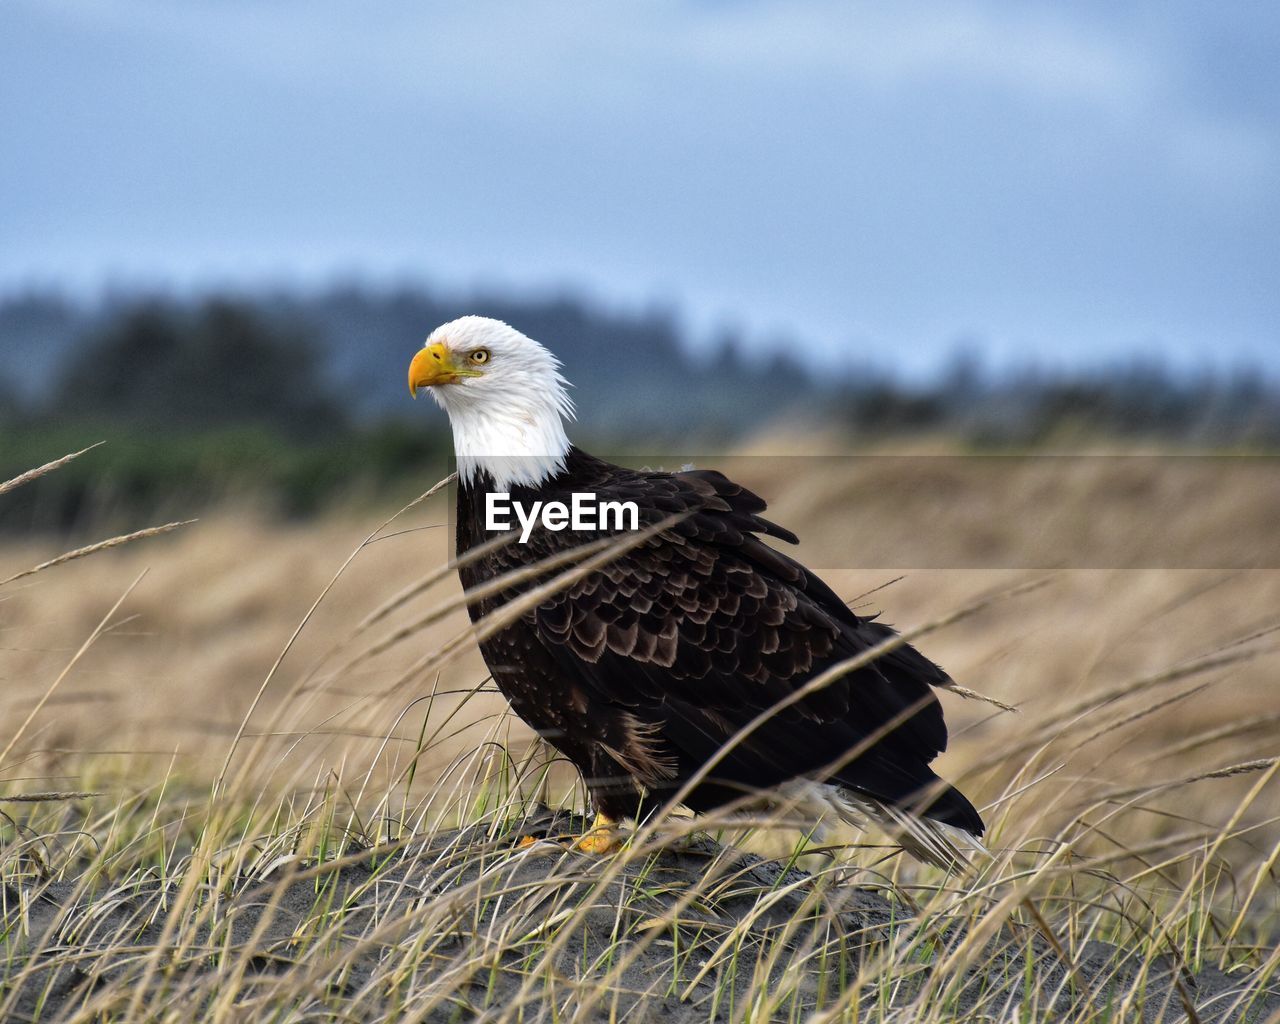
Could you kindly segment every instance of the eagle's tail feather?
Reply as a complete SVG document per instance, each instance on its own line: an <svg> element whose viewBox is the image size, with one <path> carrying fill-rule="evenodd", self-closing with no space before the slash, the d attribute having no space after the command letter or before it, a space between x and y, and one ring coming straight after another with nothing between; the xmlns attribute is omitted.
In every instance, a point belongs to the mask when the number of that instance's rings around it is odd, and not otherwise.
<svg viewBox="0 0 1280 1024"><path fill-rule="evenodd" d="M847 823L864 830L868 822L873 822L889 834L892 839L920 861L950 871L963 871L974 864L974 854L989 858L990 854L974 834L961 827L915 814L852 789L840 786L824 786L837 814Z"/></svg>

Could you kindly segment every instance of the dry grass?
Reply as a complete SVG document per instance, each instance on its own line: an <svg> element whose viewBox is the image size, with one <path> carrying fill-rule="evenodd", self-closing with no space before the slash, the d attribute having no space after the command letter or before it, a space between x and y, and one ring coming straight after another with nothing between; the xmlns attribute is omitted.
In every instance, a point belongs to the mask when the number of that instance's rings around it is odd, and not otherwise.
<svg viewBox="0 0 1280 1024"><path fill-rule="evenodd" d="M916 641L966 686L1020 709L1012 715L980 701L946 698L954 740L938 766L986 808L994 859L970 879L947 879L888 854L877 837L814 834L800 811L724 834L737 845L813 872L810 878L765 873L713 849L695 864L643 833L628 856L601 864L541 847L512 851L518 821L541 802L570 809L580 801L571 772L549 760L490 688L466 632L452 573L421 587L447 560L446 506L437 499L410 510L362 546L372 525L341 517L298 528L265 523L233 510L159 538L31 575L0 591L0 677L4 678L0 816L8 961L0 971L3 1012L33 1014L47 1004L71 1019L361 1019L488 1014L493 1020L584 1019L660 1008L682 1019L1039 1020L1155 1020L1163 997L1174 1019L1261 1019L1280 964L1277 641L1280 563L1245 557L1275 544L1272 494L1254 478L1153 460L1120 468L1104 462L1010 464L997 483L926 460L884 460L844 471L754 458L720 465L770 498L775 516L807 539L799 555L851 599L894 580L909 550L906 577L860 600L909 630L1045 576L1048 582L929 632ZM0 549L0 578L58 555L33 542ZM1132 957L1098 990L1100 942L1119 943ZM1147 537L1148 548L1114 548L1115 537ZM1185 968L1201 985L1170 983L1170 968ZM1207 474L1215 489L1194 503Z"/></svg>

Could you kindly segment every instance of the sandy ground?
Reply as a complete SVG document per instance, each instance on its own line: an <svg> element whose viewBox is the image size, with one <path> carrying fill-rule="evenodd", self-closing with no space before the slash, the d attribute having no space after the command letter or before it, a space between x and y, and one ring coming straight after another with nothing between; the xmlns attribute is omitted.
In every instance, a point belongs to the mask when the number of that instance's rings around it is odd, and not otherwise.
<svg viewBox="0 0 1280 1024"><path fill-rule="evenodd" d="M168 974L149 977L139 1003L148 1012L166 1004L196 1012L217 998L220 981L207 950L217 950L224 975L229 961L244 971L236 1001L247 1014L279 1003L277 988L326 993L296 1007L296 1019L366 1019L403 1010L386 995L388 965L414 951L413 1013L433 1022L468 1020L527 1001L529 1016L590 1011L596 1019L703 1021L716 1014L730 1020L743 1010L765 971L768 987L795 990L776 1015L790 1019L820 1011L842 991L839 979L856 975L860 964L925 926L938 931L931 955L887 992L868 992L868 1002L904 1006L932 983L932 970L970 936L965 921L923 923L877 889L816 881L802 872L729 850L703 838L632 860L615 873L607 859L563 850L550 840L522 850L477 829L444 833L372 866L358 859L324 878L330 904L345 908L340 940L301 952L295 936L316 916L317 886L314 880L244 879L235 894L218 902L195 947L179 952ZM54 883L30 894L5 893L7 918L25 908L29 948L53 948L75 935L75 961L44 953L48 967L28 974L12 1019L49 1018L90 1002L101 988L147 978L148 961L135 953L162 937L157 911L165 887L153 882L104 908L72 883ZM1014 1010L1033 991L1041 1014L1115 1005L1133 988L1142 965L1123 949L1091 940L1066 964L1043 937L1028 929L1008 926L984 943L983 969L972 971L949 997L959 1018L996 1006ZM1125 1020L1184 1022L1189 1006L1205 1024L1268 1019L1280 1009L1280 981L1243 1011L1233 1000L1253 979L1205 967L1195 974L1164 957L1136 984L1144 997ZM526 961L542 927L564 906L575 909L574 925L557 933L558 947L534 972ZM496 932L528 936L503 948L497 959L459 957L459 948L477 946ZM582 820L533 821L525 831L581 831ZM619 966L606 992L591 984L605 963ZM813 946L829 944L832 934L844 936L836 954L815 956ZM681 904L681 895L696 890L709 894L692 907ZM736 934L732 957L723 953L724 937ZM123 947L116 938L124 930L135 942ZM505 905L496 894L523 891Z"/></svg>

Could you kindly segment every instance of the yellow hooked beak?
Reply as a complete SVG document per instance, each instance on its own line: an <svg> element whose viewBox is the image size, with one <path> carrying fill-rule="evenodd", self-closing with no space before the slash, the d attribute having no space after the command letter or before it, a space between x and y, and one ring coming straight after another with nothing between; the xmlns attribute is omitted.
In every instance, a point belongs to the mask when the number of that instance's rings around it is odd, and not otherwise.
<svg viewBox="0 0 1280 1024"><path fill-rule="evenodd" d="M459 363L454 355L443 343L435 343L425 347L416 354L411 362L408 373L408 384L412 396L416 398L417 392L421 387L452 384L463 378L483 376L481 371Z"/></svg>

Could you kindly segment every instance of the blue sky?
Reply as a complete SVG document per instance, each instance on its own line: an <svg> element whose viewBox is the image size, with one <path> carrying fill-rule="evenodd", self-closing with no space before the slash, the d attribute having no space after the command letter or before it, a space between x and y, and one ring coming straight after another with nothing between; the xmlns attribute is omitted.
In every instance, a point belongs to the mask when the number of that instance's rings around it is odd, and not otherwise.
<svg viewBox="0 0 1280 1024"><path fill-rule="evenodd" d="M4 0L0 19L0 291L36 283L89 291L118 284L322 283L341 276L519 288L577 287L611 304L675 303L703 336L725 321L743 326L760 345L789 336L811 341L814 360L844 361L870 351L911 369L934 366L960 337L1002 360L1057 365L1159 353L1186 365L1280 364L1280 10L1273 3L957 3L713 2L334 3L329 0Z"/></svg>

